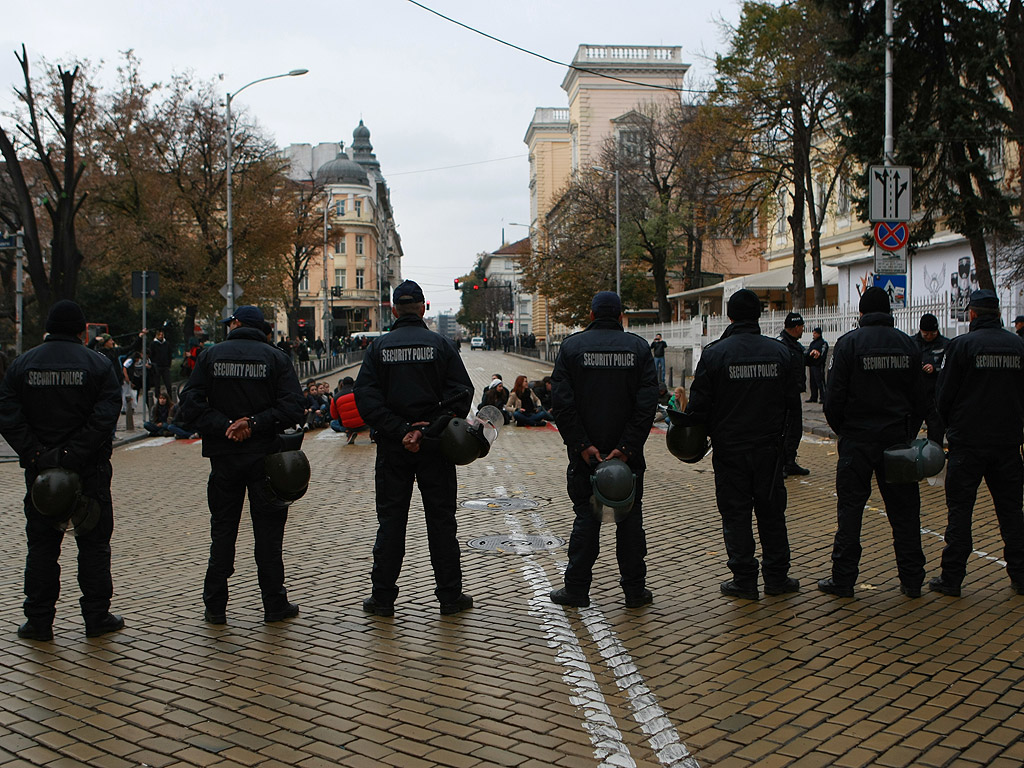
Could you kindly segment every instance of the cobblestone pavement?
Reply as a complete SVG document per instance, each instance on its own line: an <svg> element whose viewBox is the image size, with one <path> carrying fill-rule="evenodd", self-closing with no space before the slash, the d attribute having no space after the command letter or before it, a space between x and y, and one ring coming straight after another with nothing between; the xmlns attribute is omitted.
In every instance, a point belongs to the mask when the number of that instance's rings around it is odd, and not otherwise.
<svg viewBox="0 0 1024 768"><path fill-rule="evenodd" d="M291 597L302 606L298 619L264 626L252 559L251 529L243 524L226 628L202 623L201 585L209 543L204 481L208 470L198 442L145 439L115 451L114 609L127 617L124 632L87 641L78 612L72 544L68 543L54 641L43 643L17 640L25 548L20 500L25 490L16 463L0 467L0 766L261 766L714 766L1020 766L1024 761L1023 598L1012 594L997 555L1001 548L989 497L983 489L976 514L975 547L962 599L928 594L914 601L899 594L887 522L874 495L865 516L862 579L854 600L831 598L814 590L814 581L827 575L834 522L834 443L808 436L799 453L811 476L787 481L794 575L803 581L801 593L751 602L721 597L717 585L728 577L709 461L684 466L667 454L659 432L649 439L645 510L653 606L629 611L622 604L609 531L605 532L589 609L564 609L548 603L546 592L559 584L572 517L564 486L565 453L554 429L504 429L489 457L459 470L460 502L476 502L459 510L460 540L495 540L499 551L462 550L466 587L477 607L453 618L438 615L417 496L394 619L364 615L375 523L372 479L374 448L363 436L351 447L328 431L310 434L305 445L314 471L309 493L291 509L284 551ZM479 392L491 373L541 375L535 363L491 352L463 353ZM937 570L944 516L941 487L924 486L923 541L931 575Z"/></svg>

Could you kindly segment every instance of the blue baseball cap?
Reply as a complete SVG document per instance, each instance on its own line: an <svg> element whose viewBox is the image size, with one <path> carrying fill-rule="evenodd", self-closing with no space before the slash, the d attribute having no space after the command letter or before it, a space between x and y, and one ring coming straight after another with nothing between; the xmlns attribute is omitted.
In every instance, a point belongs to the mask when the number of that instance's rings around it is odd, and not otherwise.
<svg viewBox="0 0 1024 768"><path fill-rule="evenodd" d="M264 315L258 307L250 305L245 305L236 308L234 314L222 322L227 325L234 320L239 321L242 325L262 329L265 323Z"/></svg>
<svg viewBox="0 0 1024 768"><path fill-rule="evenodd" d="M997 309L999 308L998 298L995 292L989 289L980 289L971 293L969 306L978 308Z"/></svg>

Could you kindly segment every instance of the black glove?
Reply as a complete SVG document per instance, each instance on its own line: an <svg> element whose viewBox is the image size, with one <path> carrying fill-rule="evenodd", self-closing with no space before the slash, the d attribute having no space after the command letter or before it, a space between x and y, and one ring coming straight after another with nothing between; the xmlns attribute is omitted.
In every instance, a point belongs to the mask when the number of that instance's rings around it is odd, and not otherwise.
<svg viewBox="0 0 1024 768"><path fill-rule="evenodd" d="M51 448L42 451L36 455L35 464L37 470L42 471L48 469L60 467L61 449L57 448Z"/></svg>

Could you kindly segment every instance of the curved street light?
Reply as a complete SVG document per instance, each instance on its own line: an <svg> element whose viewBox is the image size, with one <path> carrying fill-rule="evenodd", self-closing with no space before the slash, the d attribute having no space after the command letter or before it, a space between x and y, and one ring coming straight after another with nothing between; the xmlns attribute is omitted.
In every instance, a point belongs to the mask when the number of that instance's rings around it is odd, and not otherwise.
<svg viewBox="0 0 1024 768"><path fill-rule="evenodd" d="M301 76L307 74L309 69L301 68L284 73L257 79L246 84L233 93L227 93L226 98L226 231L227 282L225 287L226 311L225 319L234 314L235 306L233 244L232 171L232 155L233 149L231 119L231 102L236 96L249 87L258 83L279 78Z"/></svg>

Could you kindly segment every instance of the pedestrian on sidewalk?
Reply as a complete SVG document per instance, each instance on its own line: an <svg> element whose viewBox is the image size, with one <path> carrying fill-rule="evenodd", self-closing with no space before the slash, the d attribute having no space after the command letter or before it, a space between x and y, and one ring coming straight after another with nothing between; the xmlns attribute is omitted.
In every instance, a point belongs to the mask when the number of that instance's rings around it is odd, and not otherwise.
<svg viewBox="0 0 1024 768"><path fill-rule="evenodd" d="M373 550L372 595L363 601L363 611L379 616L392 616L398 591L397 582L403 562L409 511L414 481L419 487L425 514L430 554L441 615L452 615L473 607L473 599L462 591L462 575L456 518L457 478L455 465L433 444L424 444L425 428L441 416L467 416L473 400L473 385L454 343L427 328L423 320L425 299L419 284L406 279L393 292L392 314L396 319L390 332L374 339L366 351L355 385L356 404L364 420L376 431L378 448L375 469L376 508L379 525Z"/></svg>
<svg viewBox="0 0 1024 768"><path fill-rule="evenodd" d="M631 512L616 523L616 554L627 608L636 608L651 603L654 597L646 587L646 544L642 513L643 484L645 465L643 449L651 428L657 405L658 382L654 361L646 341L635 334L625 332L621 324L622 306L618 294L603 290L593 297L588 327L564 339L552 372L553 401L558 417L559 430L568 452L567 489L575 514L563 587L551 592L550 598L555 604L588 607L593 568L599 552L601 520L592 513L592 464L615 458L625 462L635 475L635 495Z"/></svg>
<svg viewBox="0 0 1024 768"><path fill-rule="evenodd" d="M653 357L659 382L665 383L666 370L665 352L668 345L662 338L662 334L656 334L653 341L650 345L651 353Z"/></svg>
<svg viewBox="0 0 1024 768"><path fill-rule="evenodd" d="M705 348L698 363L685 412L697 423L705 424L714 447L713 460L717 504L722 517L724 537L732 579L719 585L723 595L758 600L758 565L752 528L752 515L756 515L762 556L761 571L766 595L777 595L799 591L799 581L789 577L790 551L785 518L787 495L782 475L782 440L788 404L795 385L789 353L772 339L762 335L758 320L761 314L761 300L747 288L732 294L726 308L731 323L720 339Z"/></svg>
<svg viewBox="0 0 1024 768"><path fill-rule="evenodd" d="M282 551L289 504L270 492L265 465L266 457L277 449L279 434L302 420L303 400L295 370L287 354L265 342L263 313L256 306L240 306L227 321L227 339L203 351L181 395L181 417L202 435L202 453L211 463L207 494L211 517L211 547L203 594L206 623L225 624L229 577L233 574L236 542L245 498L248 492L255 544L255 556L266 624L297 616L300 608L288 601Z"/></svg>
<svg viewBox="0 0 1024 768"><path fill-rule="evenodd" d="M112 437L118 418L121 399L119 379L108 360L83 346L86 328L85 315L77 303L63 299L52 305L45 324L47 334L42 344L15 358L0 385L0 432L19 456L28 491L24 501L28 547L24 579L26 622L18 628L18 637L46 642L53 638L52 628L60 587L59 557L66 527L40 513L31 499L35 479L45 470L62 469L78 476L82 498L75 502L76 508L90 503L97 519L93 528L77 530L75 539L78 549L78 581L82 594L80 602L87 637L95 637L124 628L124 620L109 611L113 592L110 543L113 527L111 484Z"/></svg>
<svg viewBox="0 0 1024 768"><path fill-rule="evenodd" d="M938 320L935 315L928 313L922 315L919 322L919 332L913 337L921 352L922 360L923 390L926 398L924 422L927 426L927 438L935 442L941 447L944 443L944 427L935 405L936 386L949 340L939 332ZM922 425L918 424L918 432Z"/></svg>
<svg viewBox="0 0 1024 768"><path fill-rule="evenodd" d="M806 355L806 365L808 369L810 382L810 396L807 403L824 403L825 397L825 374L829 345L823 338L822 328L818 327L812 330L812 340L808 347Z"/></svg>
<svg viewBox="0 0 1024 768"><path fill-rule="evenodd" d="M152 366L153 378L152 384L155 389L155 394L158 400L162 384L168 395L168 401L173 403L173 395L170 376L170 371L172 360L172 349L165 336L164 328L160 328L155 331L155 336L149 351L149 355Z"/></svg>
<svg viewBox="0 0 1024 768"><path fill-rule="evenodd" d="M1003 329L996 293L983 289L972 293L969 306L970 331L949 341L937 387L937 409L947 428L949 451L945 487L948 515L940 576L929 581L929 590L959 597L973 545L971 532L973 511L980 482L984 478L991 494L1003 542L1007 575L1016 594L1024 595L1024 470L1020 451L1024 429L1024 339Z"/></svg>
<svg viewBox="0 0 1024 768"><path fill-rule="evenodd" d="M790 355L793 374L790 379L793 388L788 413L788 419L784 443L784 464L783 471L784 477L809 475L810 471L797 463L797 453L803 433L802 410L802 395L806 390L806 381L804 356L805 350L799 340L804 333L804 320L799 313L789 312L784 321L784 328L777 338L783 343Z"/></svg>
<svg viewBox="0 0 1024 768"><path fill-rule="evenodd" d="M923 414L920 352L912 339L894 326L888 294L879 287L868 288L860 298L860 326L837 339L829 368L825 414L829 425L839 437L836 478L837 506L837 526L832 555L832 577L818 581L819 590L839 597L852 597L859 572L863 510L871 493L871 479L874 474L892 531L901 592L908 597L919 597L925 573L920 531L920 496L918 484L890 484L885 478L884 451L891 446L907 442L915 435Z"/></svg>

